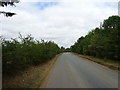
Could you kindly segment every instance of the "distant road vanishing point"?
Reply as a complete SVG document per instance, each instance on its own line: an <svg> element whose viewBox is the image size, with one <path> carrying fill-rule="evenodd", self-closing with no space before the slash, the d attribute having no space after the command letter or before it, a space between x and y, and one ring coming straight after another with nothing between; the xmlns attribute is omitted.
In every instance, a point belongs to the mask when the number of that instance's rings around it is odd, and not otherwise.
<svg viewBox="0 0 120 90"><path fill-rule="evenodd" d="M45 86L45 88L118 88L118 72L116 71L111 70L104 66L100 65L96 63L80 57L76 56L71 53L63 53L58 59L53 70L50 75L48 80Z"/></svg>

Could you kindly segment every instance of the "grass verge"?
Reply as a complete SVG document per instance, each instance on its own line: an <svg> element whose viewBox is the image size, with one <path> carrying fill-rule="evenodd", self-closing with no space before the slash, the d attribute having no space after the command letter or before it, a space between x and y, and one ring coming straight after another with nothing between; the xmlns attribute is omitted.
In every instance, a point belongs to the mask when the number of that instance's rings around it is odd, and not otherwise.
<svg viewBox="0 0 120 90"><path fill-rule="evenodd" d="M37 66L33 66L28 68L25 70L18 73L14 76L3 76L3 80L2 87L5 88L39 88L44 81L44 80L52 67L55 63L57 59L60 55L61 54L57 55L52 59L47 62Z"/></svg>
<svg viewBox="0 0 120 90"><path fill-rule="evenodd" d="M106 66L111 69L120 71L119 64L120 66L119 62L120 64L120 62L111 60L103 59L96 58L92 56L83 55L74 53L72 53L80 57L85 58L92 61L102 65Z"/></svg>

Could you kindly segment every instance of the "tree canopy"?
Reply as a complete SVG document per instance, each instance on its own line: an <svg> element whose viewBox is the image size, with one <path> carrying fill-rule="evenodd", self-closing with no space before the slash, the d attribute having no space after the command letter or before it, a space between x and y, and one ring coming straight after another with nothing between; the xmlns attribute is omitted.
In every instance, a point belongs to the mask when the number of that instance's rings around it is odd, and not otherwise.
<svg viewBox="0 0 120 90"><path fill-rule="evenodd" d="M7 7L8 5L13 6L15 6L15 3L19 3L19 0L1 0L0 2L0 6L3 7ZM0 10L0 14L3 14L7 17L13 17L11 16L16 15L16 13L9 12L1 11Z"/></svg>
<svg viewBox="0 0 120 90"><path fill-rule="evenodd" d="M77 41L72 47L71 45L71 50L74 52L82 54L89 55L101 58L116 60L119 60L120 58L120 53L119 55L120 49L120 40L119 42L120 38L120 17L118 16L110 16L108 19L104 20L103 25L102 23L102 27L98 27L91 31L84 37L80 37Z"/></svg>

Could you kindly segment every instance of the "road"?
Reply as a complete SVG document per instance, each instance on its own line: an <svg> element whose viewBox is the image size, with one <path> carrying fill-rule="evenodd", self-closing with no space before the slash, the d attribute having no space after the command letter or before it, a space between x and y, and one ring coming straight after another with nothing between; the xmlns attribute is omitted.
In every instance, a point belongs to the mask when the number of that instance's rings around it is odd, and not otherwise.
<svg viewBox="0 0 120 90"><path fill-rule="evenodd" d="M111 70L106 67L93 62L83 58L77 56L72 54L73 53L63 53L58 59L50 75L45 87L48 88L118 88L118 72L116 71Z"/></svg>

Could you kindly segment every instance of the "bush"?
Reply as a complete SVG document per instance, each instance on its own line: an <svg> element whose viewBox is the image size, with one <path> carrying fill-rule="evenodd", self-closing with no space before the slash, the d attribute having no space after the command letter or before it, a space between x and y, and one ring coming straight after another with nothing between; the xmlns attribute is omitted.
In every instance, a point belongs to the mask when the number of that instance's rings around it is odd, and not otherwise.
<svg viewBox="0 0 120 90"><path fill-rule="evenodd" d="M34 40L34 38L29 35L25 37L22 37L21 33L17 41L17 39L6 40L4 38L2 41L2 55L3 61L2 59L3 69L3 74L13 74L17 72L26 68L31 65L37 65L45 62L49 60L55 56L56 54L60 53L60 49L57 44L54 44L56 43L50 41L46 42L44 40L38 41L39 40Z"/></svg>

